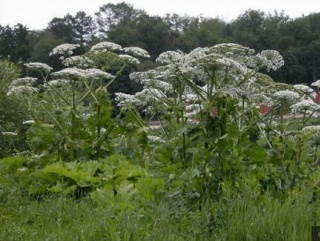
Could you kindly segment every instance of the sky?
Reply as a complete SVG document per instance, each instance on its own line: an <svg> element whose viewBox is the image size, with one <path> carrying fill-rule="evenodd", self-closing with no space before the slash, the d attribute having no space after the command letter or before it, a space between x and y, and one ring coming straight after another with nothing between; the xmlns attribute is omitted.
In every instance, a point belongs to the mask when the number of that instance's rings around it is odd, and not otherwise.
<svg viewBox="0 0 320 241"><path fill-rule="evenodd" d="M235 19L249 9L261 10L267 13L273 13L275 10L282 11L291 18L295 18L312 13L320 13L320 4L319 0L306 0L302 1L284 0L195 0L105 0L0 0L0 25L4 26L8 25L13 26L18 23L25 25L30 29L35 30L40 30L46 28L49 22L55 17L61 18L68 14L75 15L76 12L83 11L92 16L99 11L99 7L109 3L119 3L124 1L133 5L134 8L144 10L151 16L156 15L163 16L167 13L176 13L180 15L211 17L213 18L218 17L228 22Z"/></svg>

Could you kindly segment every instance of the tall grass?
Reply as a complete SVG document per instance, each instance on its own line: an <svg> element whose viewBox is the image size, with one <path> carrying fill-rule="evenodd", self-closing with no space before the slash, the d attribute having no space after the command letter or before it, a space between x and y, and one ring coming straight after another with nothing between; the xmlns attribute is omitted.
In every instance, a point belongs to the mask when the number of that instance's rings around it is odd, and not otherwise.
<svg viewBox="0 0 320 241"><path fill-rule="evenodd" d="M310 240L311 228L314 220L319 220L319 211L313 212L319 203L309 204L310 194L306 192L294 200L286 199L282 201L271 197L266 194L257 198L249 195L237 198L226 199L215 203L208 203L197 209L190 210L185 206L180 206L163 199L159 204L151 203L142 205L138 203L132 203L131 208L124 209L116 205L110 206L101 206L87 199L78 200L58 196L51 196L41 201L25 199L16 195L12 196L8 195L5 199L2 197L0 213L0 240L13 241L28 241L45 240L49 241L104 240L122 240L126 241L133 240L141 241L146 240L155 241L166 240L179 241L192 240L196 241L203 240L238 241L261 240L265 241L272 240Z"/></svg>

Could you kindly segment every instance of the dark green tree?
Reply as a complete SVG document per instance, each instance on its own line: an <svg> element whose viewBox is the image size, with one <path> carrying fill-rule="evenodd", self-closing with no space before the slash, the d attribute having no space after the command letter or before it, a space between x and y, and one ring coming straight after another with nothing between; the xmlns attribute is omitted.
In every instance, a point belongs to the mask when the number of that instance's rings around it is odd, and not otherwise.
<svg viewBox="0 0 320 241"><path fill-rule="evenodd" d="M26 27L21 24L18 24L13 27L8 26L10 25L4 26L0 26L0 58L5 58L16 63L19 61L25 61L30 57L29 44L27 38L28 34L28 30L27 27Z"/></svg>

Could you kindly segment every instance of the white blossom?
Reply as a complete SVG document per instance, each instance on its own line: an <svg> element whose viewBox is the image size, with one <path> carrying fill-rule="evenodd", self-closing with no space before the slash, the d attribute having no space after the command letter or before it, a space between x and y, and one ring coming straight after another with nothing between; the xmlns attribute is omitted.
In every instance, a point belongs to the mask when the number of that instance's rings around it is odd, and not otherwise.
<svg viewBox="0 0 320 241"><path fill-rule="evenodd" d="M157 59L156 58L156 62L158 62L162 64L169 64L178 62L182 57L183 56L182 53L174 51L166 51L168 52L161 53Z"/></svg>
<svg viewBox="0 0 320 241"><path fill-rule="evenodd" d="M123 48L123 50L124 52L132 55L136 57L139 57L150 58L150 56L147 51L141 48L137 47L127 47Z"/></svg>
<svg viewBox="0 0 320 241"><path fill-rule="evenodd" d="M293 85L294 88L302 92L306 95L312 98L316 98L317 95L315 91L311 88L305 85L299 84L295 84L297 85Z"/></svg>
<svg viewBox="0 0 320 241"><path fill-rule="evenodd" d="M2 135L9 136L17 136L18 134L19 133L11 132L2 132L1 131Z"/></svg>
<svg viewBox="0 0 320 241"><path fill-rule="evenodd" d="M310 126L306 126L302 129L302 133L308 136L309 138L310 136L317 139L320 138L320 125L312 125ZM311 141L312 143L312 140Z"/></svg>
<svg viewBox="0 0 320 241"><path fill-rule="evenodd" d="M44 86L45 87L49 87L49 86L57 88L65 87L70 85L70 80L66 79L56 79L45 83Z"/></svg>
<svg viewBox="0 0 320 241"><path fill-rule="evenodd" d="M111 79L115 77L116 76L114 76L109 73L105 72L100 69L92 68L85 70L85 74L87 78L91 78L98 79L103 78L107 79Z"/></svg>
<svg viewBox="0 0 320 241"><path fill-rule="evenodd" d="M51 72L53 68L47 65L47 64L36 62L32 62L30 63L24 64L26 67L30 69L35 70L43 71L47 73Z"/></svg>
<svg viewBox="0 0 320 241"><path fill-rule="evenodd" d="M140 101L133 95L122 93L119 92L114 94L116 95L115 100L117 102L118 102L117 106L124 106L130 104L135 105L139 103Z"/></svg>
<svg viewBox="0 0 320 241"><path fill-rule="evenodd" d="M246 58L246 65L255 69L259 69L266 68L267 71L273 70L275 71L284 65L284 61L282 56L280 55L278 51L272 50L265 50L260 53L254 56L250 56Z"/></svg>
<svg viewBox="0 0 320 241"><path fill-rule="evenodd" d="M125 54L121 54L123 55L118 55L119 58L130 64L136 64L134 65L140 64L140 61L136 58L132 56Z"/></svg>
<svg viewBox="0 0 320 241"><path fill-rule="evenodd" d="M190 104L186 106L185 109L187 111L200 111L202 107L202 105L198 104Z"/></svg>
<svg viewBox="0 0 320 241"><path fill-rule="evenodd" d="M194 110L190 112L185 112L184 115L184 117L192 119L196 117L196 116L199 112L195 110Z"/></svg>
<svg viewBox="0 0 320 241"><path fill-rule="evenodd" d="M157 136L152 135L148 135L147 137L151 142L158 143L164 143L167 142L163 139Z"/></svg>
<svg viewBox="0 0 320 241"><path fill-rule="evenodd" d="M254 50L244 46L238 44L232 43L221 43L223 44L218 44L213 46L208 49L208 53L212 53L221 54L228 57L234 56L238 57L239 56L243 56L252 55L254 52Z"/></svg>
<svg viewBox="0 0 320 241"><path fill-rule="evenodd" d="M276 100L281 101L286 101L290 103L294 103L300 99L300 97L298 93L288 90L282 90L274 93L273 96Z"/></svg>
<svg viewBox="0 0 320 241"><path fill-rule="evenodd" d="M154 79L143 79L140 83L146 86L147 87L152 87L160 90L166 93L170 93L173 91L172 86L168 83L160 80Z"/></svg>
<svg viewBox="0 0 320 241"><path fill-rule="evenodd" d="M104 41L106 42L101 42L91 47L91 51L92 51L96 52L94 51L104 50L117 51L121 51L122 49L121 45L116 44L112 42Z"/></svg>
<svg viewBox="0 0 320 241"><path fill-rule="evenodd" d="M10 87L7 93L7 96L12 96L12 95L20 97L23 95L28 95L33 94L38 92L38 89L33 87L27 86L14 86Z"/></svg>
<svg viewBox="0 0 320 241"><path fill-rule="evenodd" d="M320 110L320 106L313 101L314 100L309 99L305 99L297 103L290 106L292 113L307 113L311 112L312 113Z"/></svg>
<svg viewBox="0 0 320 241"><path fill-rule="evenodd" d="M84 70L76 68L66 68L57 72L52 73L51 75L55 77L70 78L77 78L75 79L82 78L86 78L86 74Z"/></svg>
<svg viewBox="0 0 320 241"><path fill-rule="evenodd" d="M78 44L70 44L64 43L66 44L62 44L56 47L52 50L53 51L49 53L49 56L54 55L67 55L69 56L73 54L73 50L81 46Z"/></svg>
<svg viewBox="0 0 320 241"><path fill-rule="evenodd" d="M63 64L68 67L71 66L77 66L79 68L87 68L93 66L94 66L94 62L92 60L85 56L74 56L67 58L62 61Z"/></svg>
<svg viewBox="0 0 320 241"><path fill-rule="evenodd" d="M309 132L311 133L316 132L320 132L320 125L312 125L310 126L306 126L301 130L304 132Z"/></svg>
<svg viewBox="0 0 320 241"><path fill-rule="evenodd" d="M35 120L26 120L28 121L23 121L22 124L24 125L28 125L36 123L35 122Z"/></svg>
<svg viewBox="0 0 320 241"><path fill-rule="evenodd" d="M199 96L193 93L187 93L183 94L182 98L187 102L194 102L199 100Z"/></svg>
<svg viewBox="0 0 320 241"><path fill-rule="evenodd" d="M23 77L25 78L19 78L14 80L10 83L10 87L19 86L32 86L37 83L37 78L27 77Z"/></svg>
<svg viewBox="0 0 320 241"><path fill-rule="evenodd" d="M311 84L311 86L318 87L320 87L320 79L316 81Z"/></svg>

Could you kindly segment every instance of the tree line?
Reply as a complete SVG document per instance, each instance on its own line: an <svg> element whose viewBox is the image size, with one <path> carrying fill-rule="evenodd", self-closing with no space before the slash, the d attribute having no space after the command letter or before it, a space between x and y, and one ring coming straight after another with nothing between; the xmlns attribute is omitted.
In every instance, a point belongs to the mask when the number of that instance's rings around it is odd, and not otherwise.
<svg viewBox="0 0 320 241"><path fill-rule="evenodd" d="M78 11L75 15L68 14L62 18L54 18L50 21L45 29L37 31L28 29L25 25L19 23L14 26L0 26L0 58L10 61L18 65L28 62L43 62L57 69L61 68L59 60L47 54L56 46L63 43L81 43L80 53L96 43L102 41L110 41L124 46L135 46L143 48L149 52L153 60L161 53L168 50L180 50L184 52L188 52L197 47L211 46L220 43L237 43L254 49L258 52L267 49L277 50L283 56L285 63L284 67L275 73L269 73L275 81L293 84L300 83L309 84L320 78L320 13L314 13L293 19L283 12L266 13L262 11L249 9L229 23L222 19L197 16L181 16L177 14L168 14L163 17L151 16L143 10L137 9L127 3L123 2L118 4L109 3L101 6L93 17L82 11ZM153 66L152 61L147 61L139 67L146 69Z"/></svg>

